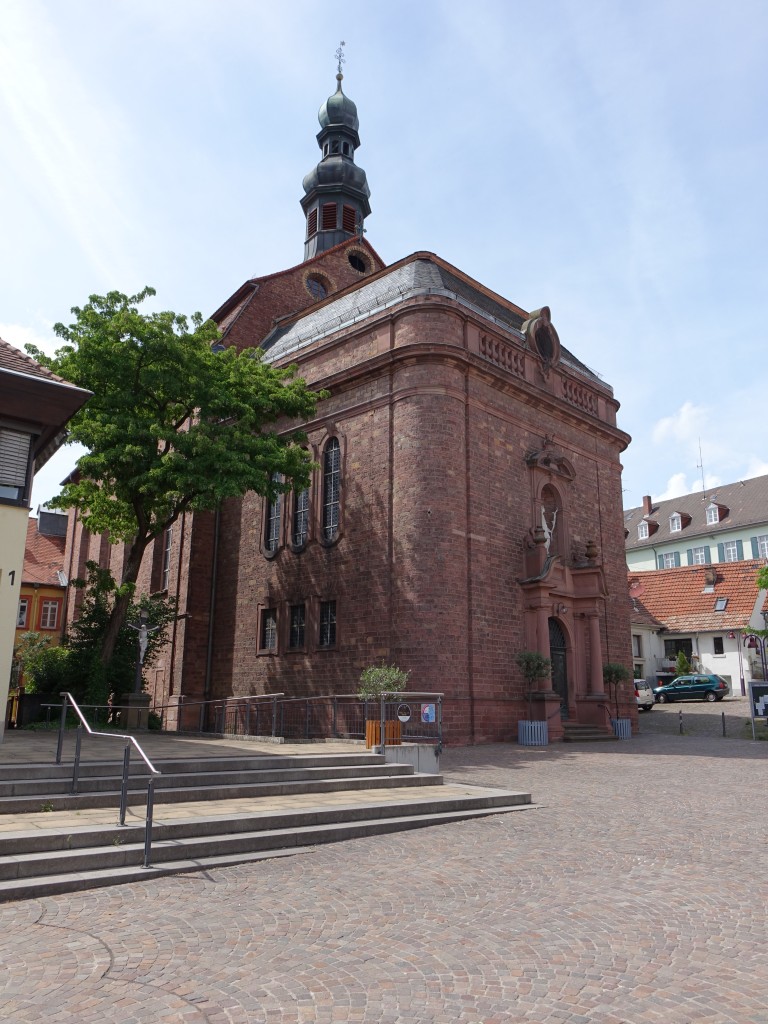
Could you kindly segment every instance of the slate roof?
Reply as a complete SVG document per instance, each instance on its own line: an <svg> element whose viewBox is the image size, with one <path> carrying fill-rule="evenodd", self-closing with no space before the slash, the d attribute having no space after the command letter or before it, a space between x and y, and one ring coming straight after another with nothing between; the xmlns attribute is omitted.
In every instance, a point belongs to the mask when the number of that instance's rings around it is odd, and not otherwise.
<svg viewBox="0 0 768 1024"><path fill-rule="evenodd" d="M756 580L757 571L768 563L764 560L745 560L708 566L700 565L630 573L628 579L631 596L644 613L664 625L669 632L695 632L743 629L747 627L759 595ZM727 603L724 611L715 611L717 598L727 598ZM714 573L714 583L708 588L707 573ZM768 602L762 605L768 611Z"/></svg>
<svg viewBox="0 0 768 1024"><path fill-rule="evenodd" d="M521 311L492 297L479 284L463 278L442 261L430 254L421 253L413 255L326 302L278 325L266 336L261 345L271 363L290 356L320 339L342 329L350 327L374 314L403 303L417 296L440 295L455 301L523 340L521 329L525 319ZM610 391L602 379L561 345L561 362Z"/></svg>
<svg viewBox="0 0 768 1024"><path fill-rule="evenodd" d="M56 573L60 571L63 575L64 563L65 538L61 536L51 536L38 533L38 519L30 518L28 522L22 582L26 584L38 583L42 585L59 586L65 585Z"/></svg>
<svg viewBox="0 0 768 1024"><path fill-rule="evenodd" d="M636 550L668 543L683 545L686 539L711 535L725 531L764 524L768 533L768 476L762 476L654 503L651 514L648 518L658 523L658 529L646 539L640 540L637 535L637 528L643 517L643 506L624 510L624 527L629 531L625 544L627 550ZM712 501L730 511L718 524L708 525L706 521L706 509ZM680 531L671 534L669 518L675 512L691 516L691 522Z"/></svg>

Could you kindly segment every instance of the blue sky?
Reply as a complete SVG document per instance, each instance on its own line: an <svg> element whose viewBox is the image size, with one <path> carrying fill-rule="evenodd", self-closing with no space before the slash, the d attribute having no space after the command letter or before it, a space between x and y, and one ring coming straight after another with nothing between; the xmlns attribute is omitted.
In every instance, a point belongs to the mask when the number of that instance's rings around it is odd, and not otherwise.
<svg viewBox="0 0 768 1024"><path fill-rule="evenodd" d="M702 462L708 487L768 472L763 413L766 399L765 326L768 319L768 71L768 7L763 0L645 0L461 0L311 3L297 0L279 5L257 0L4 0L0 42L0 226L0 336L21 347L28 340L53 348L52 326L93 293L155 286L158 307L210 314L247 278L296 265L303 257L302 178L318 160L316 110L335 86L335 49L346 40L345 91L359 106L361 146L356 158L367 172L372 195L366 236L388 263L419 249L433 251L526 309L549 305L562 342L610 384L621 404L619 423L634 439L623 459L625 506L700 489ZM40 473L32 505L51 497L73 460L64 450Z"/></svg>

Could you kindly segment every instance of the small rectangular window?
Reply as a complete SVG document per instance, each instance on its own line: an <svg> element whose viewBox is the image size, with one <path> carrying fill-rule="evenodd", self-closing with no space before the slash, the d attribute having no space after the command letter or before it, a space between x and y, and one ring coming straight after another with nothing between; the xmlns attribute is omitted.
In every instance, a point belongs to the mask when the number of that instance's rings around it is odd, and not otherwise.
<svg viewBox="0 0 768 1024"><path fill-rule="evenodd" d="M56 629L58 620L59 600L44 600L41 605L40 624L40 629L52 630Z"/></svg>
<svg viewBox="0 0 768 1024"><path fill-rule="evenodd" d="M262 609L259 646L260 650L268 650L272 651L276 650L277 644L277 619L276 608Z"/></svg>
<svg viewBox="0 0 768 1024"><path fill-rule="evenodd" d="M334 203L327 203L322 205L322 226L323 230L334 230L337 226L337 205Z"/></svg>
<svg viewBox="0 0 768 1024"><path fill-rule="evenodd" d="M663 556L663 568L672 568L676 566L675 552L665 553Z"/></svg>
<svg viewBox="0 0 768 1024"><path fill-rule="evenodd" d="M673 514L670 518L670 532L680 532L682 528L682 522L680 514Z"/></svg>
<svg viewBox="0 0 768 1024"><path fill-rule="evenodd" d="M638 539L647 539L649 535L649 530L647 522L641 522L638 526Z"/></svg>
<svg viewBox="0 0 768 1024"><path fill-rule="evenodd" d="M299 604L290 606L290 622L289 649L299 649L304 647L305 643L305 604Z"/></svg>
<svg viewBox="0 0 768 1024"><path fill-rule="evenodd" d="M691 549L692 564L707 564L706 552L706 548L702 546Z"/></svg>
<svg viewBox="0 0 768 1024"><path fill-rule="evenodd" d="M722 636L715 636L713 639L713 651L715 655L724 655L724 640Z"/></svg>
<svg viewBox="0 0 768 1024"><path fill-rule="evenodd" d="M642 635L632 635L632 640L633 658L643 658L642 647Z"/></svg>
<svg viewBox="0 0 768 1024"><path fill-rule="evenodd" d="M26 598L22 598L19 603L16 628L24 629L27 625L27 619L29 607L29 600Z"/></svg>
<svg viewBox="0 0 768 1024"><path fill-rule="evenodd" d="M720 597L716 598L715 605L714 609L716 612L725 611L727 606L728 601L728 597Z"/></svg>
<svg viewBox="0 0 768 1024"><path fill-rule="evenodd" d="M336 614L336 601L330 601L320 602L319 647L333 647L336 643L336 629L337 625Z"/></svg>
<svg viewBox="0 0 768 1024"><path fill-rule="evenodd" d="M706 511L706 523L709 525L714 525L720 522L719 509L717 505L710 505Z"/></svg>
<svg viewBox="0 0 768 1024"><path fill-rule="evenodd" d="M758 551L758 557L768 559L768 535L761 535L756 538Z"/></svg>

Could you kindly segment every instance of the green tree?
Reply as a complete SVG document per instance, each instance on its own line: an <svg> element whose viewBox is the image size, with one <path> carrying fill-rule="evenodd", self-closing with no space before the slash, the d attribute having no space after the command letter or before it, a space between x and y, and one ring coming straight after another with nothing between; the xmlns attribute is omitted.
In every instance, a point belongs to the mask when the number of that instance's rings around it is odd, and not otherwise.
<svg viewBox="0 0 768 1024"><path fill-rule="evenodd" d="M627 668L623 665L619 663L607 663L603 665L603 679L609 690L609 699L612 693L615 704L616 718L619 719L619 697L621 684L626 680L630 678L630 674Z"/></svg>
<svg viewBox="0 0 768 1024"><path fill-rule="evenodd" d="M60 509L76 506L83 525L92 532L108 532L111 543L126 542L122 575L111 602L108 624L101 641L100 660L105 668L110 662L131 601L142 558L148 545L186 511L212 510L225 498L241 496L250 490L271 496L308 483L311 463L300 432L278 433L272 425L281 418L306 420L314 413L318 398L295 373L295 367L278 369L264 362L259 351L211 350L219 335L216 325L195 313L190 319L172 312L142 313L138 306L155 292L149 287L132 297L113 291L103 297L94 294L83 308L73 307L75 321L70 325L56 324L54 331L66 343L50 358L31 345L26 349L43 365L94 395L68 424L69 441L82 443L88 451L77 462L78 471L51 505Z"/></svg>
<svg viewBox="0 0 768 1024"><path fill-rule="evenodd" d="M526 696L528 704L528 716L530 721L532 715L533 691L536 684L551 678L551 660L538 652L525 650L518 653L515 660L523 675L526 685Z"/></svg>
<svg viewBox="0 0 768 1024"><path fill-rule="evenodd" d="M759 589L768 589L768 566L765 566L758 571L757 578L756 582Z"/></svg>

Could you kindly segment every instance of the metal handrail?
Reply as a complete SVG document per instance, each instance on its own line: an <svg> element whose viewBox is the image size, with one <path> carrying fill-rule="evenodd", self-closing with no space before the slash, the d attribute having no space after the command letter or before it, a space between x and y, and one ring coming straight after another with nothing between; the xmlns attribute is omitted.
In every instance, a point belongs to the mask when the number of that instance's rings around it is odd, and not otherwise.
<svg viewBox="0 0 768 1024"><path fill-rule="evenodd" d="M276 709L278 699L285 696L284 692L277 692L268 694L258 694L213 698L205 700L192 700L188 701L181 695L177 704L156 704L151 709L154 713L161 712L167 709L188 709L196 706L200 707L199 720L199 729L202 734L206 705L223 705L247 702L249 714L251 702L267 702L271 700L273 707L272 736L276 735Z"/></svg>
<svg viewBox="0 0 768 1024"><path fill-rule="evenodd" d="M56 764L61 764L63 741L66 723L67 705L71 705L78 717L75 757L73 766L72 795L77 793L83 729L90 735L127 741L124 750L119 817L118 826L124 826L127 807L127 795L131 745L133 745L144 762L152 773L147 783L147 795L143 867L150 867L151 844L154 800L154 776L162 774L154 766L134 737L128 734L92 730L71 693L65 691L59 694L63 699L56 757Z"/></svg>

